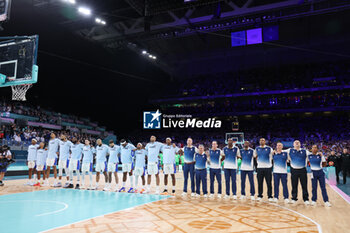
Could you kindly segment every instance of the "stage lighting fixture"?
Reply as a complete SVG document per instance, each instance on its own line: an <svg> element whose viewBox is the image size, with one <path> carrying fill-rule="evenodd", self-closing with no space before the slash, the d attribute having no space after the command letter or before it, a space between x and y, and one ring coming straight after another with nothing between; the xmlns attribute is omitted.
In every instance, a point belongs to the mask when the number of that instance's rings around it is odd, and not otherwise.
<svg viewBox="0 0 350 233"><path fill-rule="evenodd" d="M84 15L89 16L91 15L91 9L84 7L79 7L78 10L78 12Z"/></svg>
<svg viewBox="0 0 350 233"><path fill-rule="evenodd" d="M143 50L142 53L143 54L147 54L147 51Z"/></svg>

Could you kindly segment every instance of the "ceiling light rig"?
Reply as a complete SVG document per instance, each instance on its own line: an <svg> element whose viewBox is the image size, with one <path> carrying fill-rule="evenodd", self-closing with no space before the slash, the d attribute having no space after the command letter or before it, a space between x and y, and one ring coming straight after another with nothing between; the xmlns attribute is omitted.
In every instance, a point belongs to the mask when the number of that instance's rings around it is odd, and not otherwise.
<svg viewBox="0 0 350 233"><path fill-rule="evenodd" d="M76 8L79 13L84 16L89 17L93 15L92 11L93 10L89 8L84 6L79 6ZM95 23L99 24L100 25L107 25L107 22L103 19L99 17L96 16L95 19ZM77 1L75 0L62 0L62 2L73 5L76 5L77 3Z"/></svg>

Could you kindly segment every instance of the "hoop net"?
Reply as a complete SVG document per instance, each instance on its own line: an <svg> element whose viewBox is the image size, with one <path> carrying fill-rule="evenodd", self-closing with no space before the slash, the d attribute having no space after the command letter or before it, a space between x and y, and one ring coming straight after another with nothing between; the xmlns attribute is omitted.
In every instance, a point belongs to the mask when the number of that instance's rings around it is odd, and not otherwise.
<svg viewBox="0 0 350 233"><path fill-rule="evenodd" d="M21 101L26 101L26 93L32 86L32 84L22 84L24 85L19 85L11 86L12 92L12 100Z"/></svg>

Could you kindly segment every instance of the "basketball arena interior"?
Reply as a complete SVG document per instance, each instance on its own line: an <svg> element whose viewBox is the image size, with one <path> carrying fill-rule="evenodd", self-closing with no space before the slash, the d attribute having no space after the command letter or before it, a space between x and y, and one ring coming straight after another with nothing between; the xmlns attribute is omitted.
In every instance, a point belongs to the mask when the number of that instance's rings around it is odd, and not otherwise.
<svg viewBox="0 0 350 233"><path fill-rule="evenodd" d="M346 0L0 0L0 233L25 233L48 232L52 233L143 232L174 233L186 232L279 233L350 233L350 2Z"/></svg>

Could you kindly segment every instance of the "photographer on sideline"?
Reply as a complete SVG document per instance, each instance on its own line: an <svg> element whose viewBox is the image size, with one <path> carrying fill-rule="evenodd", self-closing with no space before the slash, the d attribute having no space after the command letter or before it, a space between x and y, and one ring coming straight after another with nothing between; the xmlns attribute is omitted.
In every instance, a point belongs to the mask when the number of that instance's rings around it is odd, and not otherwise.
<svg viewBox="0 0 350 233"><path fill-rule="evenodd" d="M5 145L1 147L0 152L0 186L4 186L3 179L7 170L7 168L10 164L14 162L13 158L12 160L12 155L10 151L10 148L6 145Z"/></svg>

